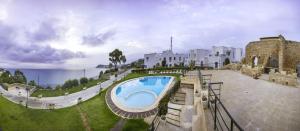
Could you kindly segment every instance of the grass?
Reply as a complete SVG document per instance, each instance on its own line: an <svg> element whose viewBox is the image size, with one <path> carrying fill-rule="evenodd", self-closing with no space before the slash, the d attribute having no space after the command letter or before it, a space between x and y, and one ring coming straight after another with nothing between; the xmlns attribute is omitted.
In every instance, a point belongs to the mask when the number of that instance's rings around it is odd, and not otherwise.
<svg viewBox="0 0 300 131"><path fill-rule="evenodd" d="M30 95L33 97L39 97L37 96L42 95L42 97L48 97L61 96L66 94L64 93L69 93L69 94L77 92L82 91L84 87L89 88L94 86L98 84L97 83L106 81L107 80L108 80L107 76L105 77L100 78L102 79L98 79L96 80L90 81L86 84L84 85L80 85L75 87L69 88L60 88L52 90L53 89L40 89L40 88L35 91L35 92Z"/></svg>
<svg viewBox="0 0 300 131"><path fill-rule="evenodd" d="M81 130L85 130L79 113L75 106L67 108L54 110L47 110L27 109L23 106L15 104L9 101L2 97L0 97L0 129L5 130L53 130L53 129L57 130L74 131ZM101 130L106 131L113 127L115 123L119 120L119 117L113 114L106 105L103 91L101 97L99 95L85 102L78 105L88 117L88 121L90 126L93 130Z"/></svg>
<svg viewBox="0 0 300 131"><path fill-rule="evenodd" d="M131 120L127 120L125 123L124 128L123 126L123 131L147 131L149 129L149 125L142 120L144 119L129 119Z"/></svg>
<svg viewBox="0 0 300 131"><path fill-rule="evenodd" d="M79 110L77 106L79 106L81 110L85 114L87 118L88 124L92 130L108 131L117 123L120 118L112 113L106 104L105 99L105 95L106 91L102 91L101 95L98 95L93 98L78 105L67 108L54 110L48 110L28 109L23 106L13 103L4 98L0 95L0 130L40 130L45 131L60 130L69 131L86 130L81 119ZM141 119L137 119L133 120L127 120L124 126L123 131L135 130L136 131L147 130L149 126ZM143 76L148 74L138 74L132 73L120 81L112 85L110 88L116 84L125 80ZM175 76L179 79L179 75L174 74L171 76Z"/></svg>

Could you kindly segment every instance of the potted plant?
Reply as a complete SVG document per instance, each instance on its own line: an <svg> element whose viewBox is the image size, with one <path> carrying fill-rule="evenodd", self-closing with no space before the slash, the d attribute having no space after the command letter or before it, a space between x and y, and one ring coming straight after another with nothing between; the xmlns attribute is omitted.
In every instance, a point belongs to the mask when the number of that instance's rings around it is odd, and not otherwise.
<svg viewBox="0 0 300 131"><path fill-rule="evenodd" d="M204 94L202 97L202 104L204 109L206 109L208 106L208 101L206 96Z"/></svg>
<svg viewBox="0 0 300 131"><path fill-rule="evenodd" d="M197 97L200 97L201 95L201 93L197 90L196 89L195 93Z"/></svg>

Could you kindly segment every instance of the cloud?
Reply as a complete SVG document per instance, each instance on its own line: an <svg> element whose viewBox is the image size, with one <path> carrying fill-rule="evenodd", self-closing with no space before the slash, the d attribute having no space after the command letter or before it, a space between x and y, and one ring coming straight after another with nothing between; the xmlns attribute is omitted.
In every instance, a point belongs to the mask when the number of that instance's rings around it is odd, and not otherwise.
<svg viewBox="0 0 300 131"><path fill-rule="evenodd" d="M19 43L14 40L14 38L17 33L16 34L16 29L6 25L0 23L0 48L1 56L2 58L19 62L43 63L64 63L64 61L69 59L76 58L82 58L86 56L81 52L72 52L68 50L62 49L57 49L53 48L48 45L27 44Z"/></svg>
<svg viewBox="0 0 300 131"><path fill-rule="evenodd" d="M33 31L29 32L27 32L28 37L31 41L36 42L40 42L49 40L53 40L58 39L60 35L59 34L60 30L64 29L56 24L59 22L58 19L55 19L51 18L53 19L48 19L40 23L37 29Z"/></svg>
<svg viewBox="0 0 300 131"><path fill-rule="evenodd" d="M91 35L83 36L82 40L83 40L82 44L92 46L96 46L104 44L116 34L115 30L110 30L104 33L100 33L95 35Z"/></svg>

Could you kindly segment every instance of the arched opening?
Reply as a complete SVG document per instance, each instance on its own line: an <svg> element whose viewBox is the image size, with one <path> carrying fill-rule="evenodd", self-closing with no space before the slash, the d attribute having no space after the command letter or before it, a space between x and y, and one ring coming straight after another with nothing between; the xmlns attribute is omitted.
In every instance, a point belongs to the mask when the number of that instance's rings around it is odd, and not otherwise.
<svg viewBox="0 0 300 131"><path fill-rule="evenodd" d="M300 77L300 63L298 63L296 67L297 76Z"/></svg>
<svg viewBox="0 0 300 131"><path fill-rule="evenodd" d="M271 56L270 58L269 56L268 65L268 66L274 68L278 68L279 67L279 63L277 58L273 56Z"/></svg>
<svg viewBox="0 0 300 131"><path fill-rule="evenodd" d="M258 64L258 57L256 56L252 58L252 67L256 67Z"/></svg>
<svg viewBox="0 0 300 131"><path fill-rule="evenodd" d="M218 68L218 62L215 62L215 68Z"/></svg>
<svg viewBox="0 0 300 131"><path fill-rule="evenodd" d="M201 61L201 67L203 67L203 61Z"/></svg>
<svg viewBox="0 0 300 131"><path fill-rule="evenodd" d="M230 64L230 59L228 58L226 58L224 62L224 65L226 65Z"/></svg>
<svg viewBox="0 0 300 131"><path fill-rule="evenodd" d="M267 65L265 66L264 71L264 72L268 74L269 73L271 69L275 69L275 72L279 71L278 70L279 65L278 58L275 56L272 56L268 57Z"/></svg>

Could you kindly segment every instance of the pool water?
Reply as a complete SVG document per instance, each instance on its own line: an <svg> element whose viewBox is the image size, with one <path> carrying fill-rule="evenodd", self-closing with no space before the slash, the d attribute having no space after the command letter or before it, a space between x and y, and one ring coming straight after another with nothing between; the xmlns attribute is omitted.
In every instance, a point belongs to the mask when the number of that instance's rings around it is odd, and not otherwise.
<svg viewBox="0 0 300 131"><path fill-rule="evenodd" d="M116 97L119 102L120 103L124 106L130 108L142 108L153 105L154 104L157 98L162 92L170 82L172 77L166 76L149 76L147 77L143 77L131 80L121 84L116 87L117 88L115 93L117 97Z"/></svg>

